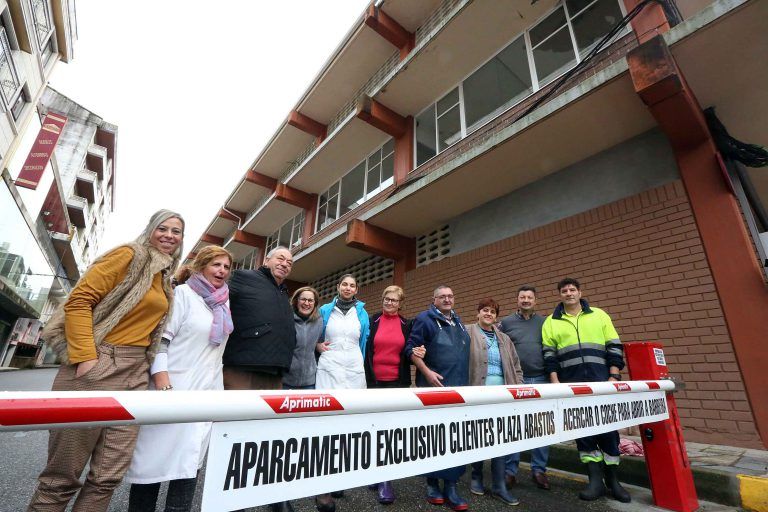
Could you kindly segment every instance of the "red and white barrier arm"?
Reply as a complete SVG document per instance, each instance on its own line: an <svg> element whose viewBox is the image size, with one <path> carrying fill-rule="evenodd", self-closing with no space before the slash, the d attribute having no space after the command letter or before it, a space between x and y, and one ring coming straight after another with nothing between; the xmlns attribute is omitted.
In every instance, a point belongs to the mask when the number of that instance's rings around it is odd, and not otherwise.
<svg viewBox="0 0 768 512"><path fill-rule="evenodd" d="M131 424L155 424L211 421L215 422L268 419L301 416L316 416L421 410L439 407L458 407L476 405L506 404L521 400L553 399L587 395L591 396L674 390L674 382L666 380L653 381L604 382L507 386L487 386L444 388L425 388L283 391L123 391L81 392L0 392L0 431L16 431Z"/></svg>

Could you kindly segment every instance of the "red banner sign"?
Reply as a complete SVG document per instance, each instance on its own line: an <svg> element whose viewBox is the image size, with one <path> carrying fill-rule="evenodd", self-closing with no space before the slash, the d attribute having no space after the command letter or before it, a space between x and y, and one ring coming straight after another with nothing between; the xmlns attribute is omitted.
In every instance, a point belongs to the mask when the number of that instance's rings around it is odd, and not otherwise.
<svg viewBox="0 0 768 512"><path fill-rule="evenodd" d="M16 185L34 190L36 189L54 150L60 135L67 121L66 117L56 114L49 113L44 118L41 129L34 144L33 145L21 171L15 181Z"/></svg>

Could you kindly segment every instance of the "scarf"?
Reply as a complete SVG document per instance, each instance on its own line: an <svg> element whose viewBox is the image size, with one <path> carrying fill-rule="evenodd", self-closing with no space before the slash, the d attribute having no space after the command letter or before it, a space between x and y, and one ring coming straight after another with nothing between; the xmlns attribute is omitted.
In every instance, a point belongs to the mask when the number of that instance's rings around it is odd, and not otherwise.
<svg viewBox="0 0 768 512"><path fill-rule="evenodd" d="M354 297L349 300L345 300L339 297L336 302L336 307L338 307L341 312L346 315L347 312L354 306L357 301Z"/></svg>
<svg viewBox="0 0 768 512"><path fill-rule="evenodd" d="M202 298L213 314L213 321L209 337L209 342L213 345L220 345L224 338L230 334L233 330L233 326L231 314L227 303L229 294L228 287L226 283L217 289L211 284L199 273L195 271L185 283Z"/></svg>

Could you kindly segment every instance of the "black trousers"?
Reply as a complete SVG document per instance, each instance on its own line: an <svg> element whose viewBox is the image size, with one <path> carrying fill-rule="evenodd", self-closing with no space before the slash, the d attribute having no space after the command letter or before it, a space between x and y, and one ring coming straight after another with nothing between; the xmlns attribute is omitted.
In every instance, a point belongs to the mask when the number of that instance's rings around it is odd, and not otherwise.
<svg viewBox="0 0 768 512"><path fill-rule="evenodd" d="M197 478L191 478L189 479L183 479L171 480L169 483L164 512L188 512L192 509L192 505L196 488ZM130 490L128 512L151 512L155 511L160 487L160 482L148 484L132 484Z"/></svg>

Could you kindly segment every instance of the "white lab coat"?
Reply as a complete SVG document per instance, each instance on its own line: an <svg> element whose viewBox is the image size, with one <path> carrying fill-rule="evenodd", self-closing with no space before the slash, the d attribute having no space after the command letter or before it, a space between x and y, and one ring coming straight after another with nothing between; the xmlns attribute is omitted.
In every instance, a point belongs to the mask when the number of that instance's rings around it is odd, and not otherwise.
<svg viewBox="0 0 768 512"><path fill-rule="evenodd" d="M226 343L226 339L218 346L209 343L209 335L213 320L213 314L199 295L186 285L176 286L172 316L166 326L164 337L172 338L168 350L168 372L173 389L169 393L184 390L223 390L222 357ZM211 422L141 426L131 465L126 476L126 482L144 484L196 477L198 469L202 467L208 446L211 428Z"/></svg>
<svg viewBox="0 0 768 512"><path fill-rule="evenodd" d="M359 343L361 326L355 307L350 308L345 315L335 306L330 315L325 330L325 336L324 340L330 342L330 349L321 354L318 362L315 389L357 389L366 388L366 382L362 354Z"/></svg>

